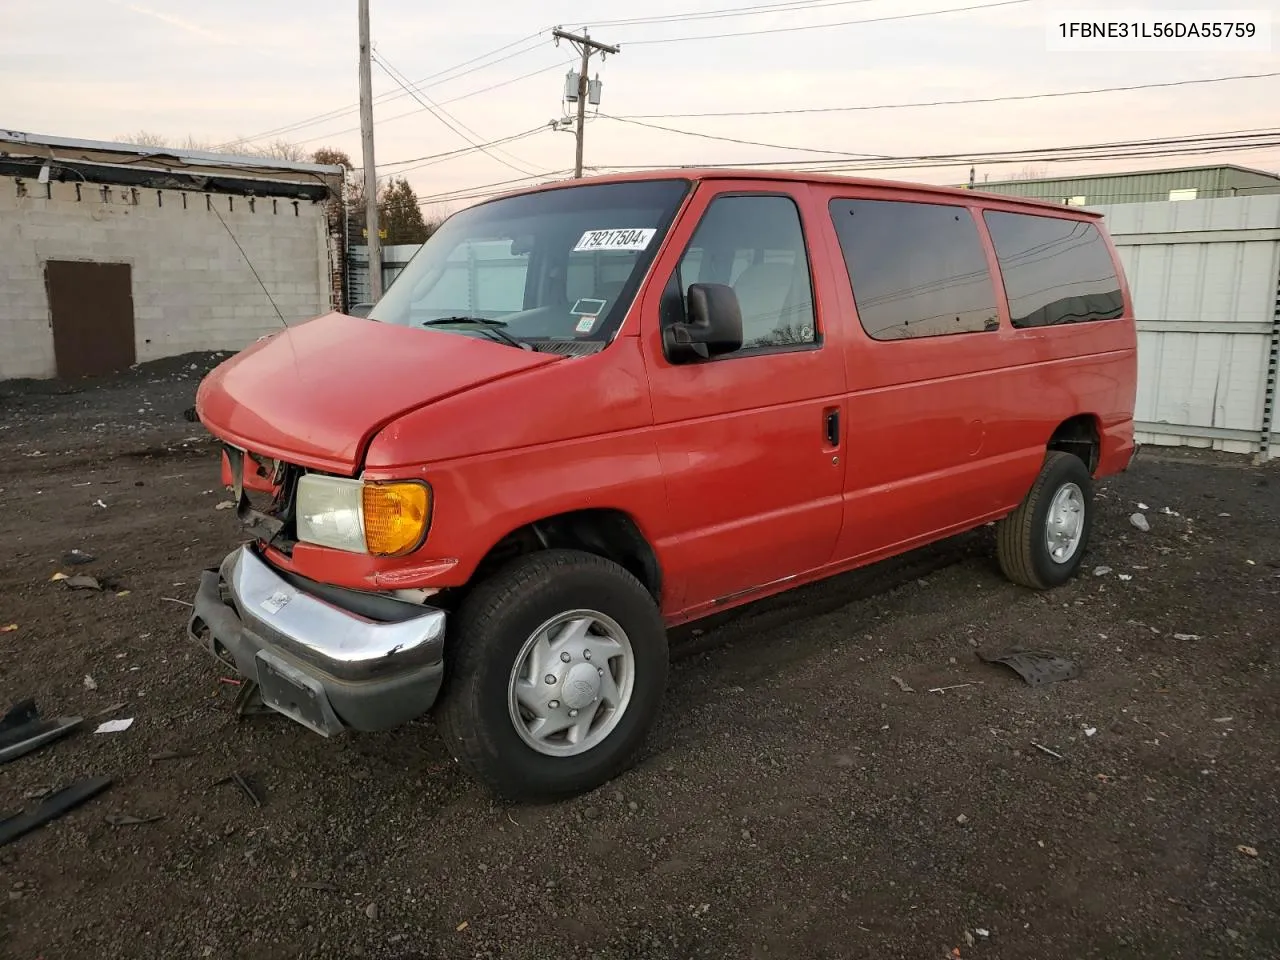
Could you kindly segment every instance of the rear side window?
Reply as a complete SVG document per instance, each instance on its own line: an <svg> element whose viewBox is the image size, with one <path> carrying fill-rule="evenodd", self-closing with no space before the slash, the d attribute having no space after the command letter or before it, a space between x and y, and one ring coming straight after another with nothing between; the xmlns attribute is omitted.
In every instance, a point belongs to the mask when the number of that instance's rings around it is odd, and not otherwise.
<svg viewBox="0 0 1280 960"><path fill-rule="evenodd" d="M869 336L877 340L896 340L998 330L998 313L994 286L976 223L967 208L949 205L875 200L834 200L829 207L849 275L860 321Z"/></svg>
<svg viewBox="0 0 1280 960"><path fill-rule="evenodd" d="M1024 328L1111 319L1122 317L1124 306L1120 283L1109 251L1100 231L1093 223L1042 216L987 211L983 214L995 248L1009 303L1013 327Z"/></svg>

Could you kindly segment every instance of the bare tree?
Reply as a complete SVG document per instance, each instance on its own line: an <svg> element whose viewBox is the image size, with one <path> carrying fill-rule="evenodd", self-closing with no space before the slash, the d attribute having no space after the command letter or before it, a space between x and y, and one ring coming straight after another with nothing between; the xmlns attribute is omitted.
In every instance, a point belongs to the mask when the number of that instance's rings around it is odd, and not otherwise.
<svg viewBox="0 0 1280 960"><path fill-rule="evenodd" d="M257 146L245 141L237 141L235 146L229 149L219 150L219 143L189 134L180 140L146 130L141 130L132 134L120 135L115 139L119 142L154 148L168 147L186 150L223 153L234 155L275 159L290 162L307 160L311 154L304 147L282 139L274 140L264 146ZM350 161L346 160L344 165L350 167Z"/></svg>
<svg viewBox="0 0 1280 960"><path fill-rule="evenodd" d="M113 138L116 142L149 147L160 147L168 145L168 139L162 135L146 130L140 130L131 134L118 134Z"/></svg>
<svg viewBox="0 0 1280 960"><path fill-rule="evenodd" d="M270 158L296 162L305 160L308 156L308 152L305 148L282 139L275 139L265 146L254 151L257 155Z"/></svg>
<svg viewBox="0 0 1280 960"><path fill-rule="evenodd" d="M197 139L193 134L188 134L183 140L180 145L181 149L198 151L213 152L216 145L210 141Z"/></svg>

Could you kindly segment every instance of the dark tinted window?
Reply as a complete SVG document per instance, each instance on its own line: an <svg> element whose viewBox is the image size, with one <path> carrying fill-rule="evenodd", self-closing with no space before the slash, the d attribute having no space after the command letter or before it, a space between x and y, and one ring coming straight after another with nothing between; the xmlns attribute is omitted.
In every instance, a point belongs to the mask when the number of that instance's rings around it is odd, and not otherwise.
<svg viewBox="0 0 1280 960"><path fill-rule="evenodd" d="M987 211L984 216L995 246L1009 302L1014 327L1033 327L1121 317L1124 308L1118 276L1104 240L1095 224L1050 217Z"/></svg>
<svg viewBox="0 0 1280 960"><path fill-rule="evenodd" d="M869 335L879 341L996 330L999 326L994 287L976 224L966 207L877 200L836 200L829 205L850 278L860 321Z"/></svg>
<svg viewBox="0 0 1280 960"><path fill-rule="evenodd" d="M683 305L689 286L695 282L728 284L738 296L743 322L743 350L812 344L816 341L811 275L798 209L789 197L762 195L730 195L712 200L678 266L679 295L665 297L664 322L683 318Z"/></svg>

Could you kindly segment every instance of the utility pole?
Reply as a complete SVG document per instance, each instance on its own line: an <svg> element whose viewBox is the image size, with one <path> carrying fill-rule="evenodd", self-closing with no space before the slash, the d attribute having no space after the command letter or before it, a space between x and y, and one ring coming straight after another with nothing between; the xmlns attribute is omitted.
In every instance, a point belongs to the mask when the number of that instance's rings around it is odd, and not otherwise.
<svg viewBox="0 0 1280 960"><path fill-rule="evenodd" d="M588 75L590 57L597 52L603 55L619 53L620 47L613 45L607 45L591 39L588 31L584 29L581 36L558 29L552 31L558 45L560 39L569 40L581 53L581 65L577 80L576 99L577 110L575 178L581 178L583 174L585 111L588 98L591 94ZM599 103L599 92L598 87L593 96L593 103Z"/></svg>
<svg viewBox="0 0 1280 960"><path fill-rule="evenodd" d="M381 246L377 194L377 180L374 150L373 115L371 87L371 55L369 13L369 0L358 0L360 109L365 192L369 298L372 303L379 300L383 291Z"/></svg>

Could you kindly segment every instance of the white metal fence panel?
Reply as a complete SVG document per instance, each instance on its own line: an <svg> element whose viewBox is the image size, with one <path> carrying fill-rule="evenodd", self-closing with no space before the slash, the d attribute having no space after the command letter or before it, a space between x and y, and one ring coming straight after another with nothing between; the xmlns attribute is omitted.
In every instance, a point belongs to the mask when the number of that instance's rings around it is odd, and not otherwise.
<svg viewBox="0 0 1280 960"><path fill-rule="evenodd" d="M1265 420L1265 398L1275 362L1269 348L1276 331L1277 287L1280 282L1280 195L1100 206L1124 264L1134 298L1139 332L1139 378L1136 417L1141 443L1210 447L1231 452L1267 454L1262 431L1275 426Z"/></svg>

